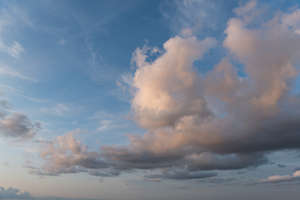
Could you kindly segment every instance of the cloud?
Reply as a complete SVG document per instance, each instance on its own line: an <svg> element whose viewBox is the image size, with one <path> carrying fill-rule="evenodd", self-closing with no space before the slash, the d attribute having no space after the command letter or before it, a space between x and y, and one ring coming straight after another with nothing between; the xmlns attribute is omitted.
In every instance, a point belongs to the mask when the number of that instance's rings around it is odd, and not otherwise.
<svg viewBox="0 0 300 200"><path fill-rule="evenodd" d="M300 138L299 131L300 117L295 108L299 106L299 97L290 93L291 86L298 74L295 67L300 51L300 36L290 29L288 24L283 23L281 15L264 24L254 28L248 27L249 22L244 15L230 19L225 31L226 35L223 45L230 53L230 57L224 59L205 75L200 74L195 70L194 62L202 58L203 54L216 44L215 40L210 38L201 41L192 36L181 37L177 36L168 40L164 45L164 53L154 60L150 62L142 51L138 51L135 56L137 69L133 77L132 87L135 91L132 102L132 107L137 123L149 131L142 136L130 136L130 145L122 147L102 147L104 158L119 162L120 166L130 168L151 169L175 166L182 167L186 166L191 170L236 169L257 166L266 162L265 152L275 150L300 148ZM231 59L235 59L243 65L246 75L242 76L238 75L236 66L231 63ZM254 3L247 6L247 14L252 15L251 11L256 12Z"/></svg>
<svg viewBox="0 0 300 200"><path fill-rule="evenodd" d="M227 13L226 8L233 3L230 1L223 2L213 0L209 1L189 0L177 0L170 2L163 2L161 6L161 10L162 14L168 23L172 31L176 33L182 33L184 34L188 32L188 34L194 33L195 34L199 33L210 30L209 31L218 29L219 27L223 27L223 19L227 19ZM218 12L218 15L214 14Z"/></svg>
<svg viewBox="0 0 300 200"><path fill-rule="evenodd" d="M23 93L25 92L14 87L8 85L0 84L0 88L2 92L6 94L8 93L12 93L21 97L32 102L37 103L44 103L49 101L50 100L37 98L36 97L28 96Z"/></svg>
<svg viewBox="0 0 300 200"><path fill-rule="evenodd" d="M20 54L24 52L24 48L23 47L19 42L15 41L14 41L12 45L8 47L7 46L7 51L9 54L10 55L15 58L17 58L21 55Z"/></svg>
<svg viewBox="0 0 300 200"><path fill-rule="evenodd" d="M22 191L16 188L12 188L12 187L6 189L0 186L0 199L8 200L11 199L30 199L32 198L30 194L27 192Z"/></svg>
<svg viewBox="0 0 300 200"><path fill-rule="evenodd" d="M19 79L31 81L36 82L36 80L21 73L15 70L10 67L5 66L1 65L3 66L0 66L0 75L7 76L14 78L18 78Z"/></svg>
<svg viewBox="0 0 300 200"><path fill-rule="evenodd" d="M198 94L197 89L201 89L199 76L198 78L192 65L195 61L201 58L203 54L211 48L216 45L216 41L211 38L207 38L201 42L194 37L184 38L177 36L170 39L163 45L166 52L152 63L151 64L141 60L146 57L140 56L136 58L136 63L138 68L135 74L132 87L137 89L132 102L132 106L136 116L136 119L140 125L146 128L157 128L163 126L173 125L177 119L184 115L189 115L196 114L205 116L209 116L210 114L206 107L204 98Z"/></svg>
<svg viewBox="0 0 300 200"><path fill-rule="evenodd" d="M1 99L0 100L0 135L5 137L14 138L20 140L26 139L33 138L36 134L41 128L41 124L38 122L32 122L32 121L27 115L11 110L11 106L9 102L5 100Z"/></svg>
<svg viewBox="0 0 300 200"><path fill-rule="evenodd" d="M57 104L51 107L45 107L40 109L41 112L53 115L59 116L63 116L71 112L72 110L70 106L66 104L60 103Z"/></svg>
<svg viewBox="0 0 300 200"><path fill-rule="evenodd" d="M115 129L121 128L125 126L119 123L121 122L117 122L117 124L115 120L105 119L107 120L100 120L99 124L99 128L98 126L97 131L101 132L110 130Z"/></svg>
<svg viewBox="0 0 300 200"><path fill-rule="evenodd" d="M0 51L1 51L8 54L9 55L14 58L19 58L21 54L26 51L25 50L24 48L18 41L14 41L10 44L7 43L4 38L4 34L5 30L6 30L15 23L18 22L24 24L29 25L29 19L28 17L23 11L16 7L13 8L1 9L0 14L1 18L0 23Z"/></svg>
<svg viewBox="0 0 300 200"><path fill-rule="evenodd" d="M0 134L7 137L18 138L24 139L33 137L41 127L39 123L34 123L25 115L21 113L14 113L10 114L2 113L0 117Z"/></svg>
<svg viewBox="0 0 300 200"><path fill-rule="evenodd" d="M217 176L217 173L213 172L192 172L181 170L180 171L176 170L172 171L173 170L170 170L166 171L161 174L156 174L145 176L146 178L151 180L166 179L183 180L200 179L212 177Z"/></svg>
<svg viewBox="0 0 300 200"><path fill-rule="evenodd" d="M118 172L110 169L108 164L101 159L99 152L93 152L88 150L87 146L81 144L79 140L75 139L74 135L75 135L81 132L77 129L64 134L66 135L59 136L54 140L50 142L42 143L42 149L40 155L45 161L44 165L40 168L32 166L26 166L31 169L31 173L35 174L42 175L56 176L63 173L74 173L85 172L91 175L96 176L114 176L119 174ZM102 169L101 171L97 171L98 169Z"/></svg>
<svg viewBox="0 0 300 200"><path fill-rule="evenodd" d="M290 24L282 20L287 16L292 15L299 10L289 13L277 15L269 21L255 26L248 26L251 22L253 13L257 14L255 4L251 3L239 10L247 9L247 13L241 14L236 8L237 16L230 19L225 30L226 36L222 44L228 55L223 59L206 74L202 74L196 70L195 62L200 60L219 43L214 39L209 37L201 40L194 36L190 35L172 37L164 43L163 48L155 58L151 58L151 49L137 49L133 56L137 69L128 83L133 94L131 105L135 121L146 130L146 134L137 136L129 135L129 145L119 146L103 146L100 152L90 152L70 135L58 138L44 156L49 169L57 169L61 173L66 173L75 167L88 169L92 167L82 164L87 160L97 161L97 167L101 170L113 169L121 172L136 169L161 169L168 170L149 178L189 179L217 174L202 174L203 171L218 170L231 170L258 166L267 162L266 156L268 152L286 149L300 149L300 113L297 109L300 105L300 97L292 93L292 85L298 75L298 71L295 66L299 63L300 45L300 35L290 28ZM241 64L244 74L240 75L237 71ZM73 146L78 146L76 151L72 150ZM70 153L66 155L67 148Z"/></svg>
<svg viewBox="0 0 300 200"><path fill-rule="evenodd" d="M292 30L296 32L298 34L300 34L300 10L295 10L294 12L287 14L283 15L282 20L282 22L286 24L292 28Z"/></svg>
<svg viewBox="0 0 300 200"><path fill-rule="evenodd" d="M46 197L44 196L36 197L29 193L30 192L23 191L17 188L12 187L6 188L0 186L0 199L3 200L23 200L21 199L28 200L84 200L80 198L73 198L55 197ZM86 200L93 200L89 198L88 198L83 199Z"/></svg>
<svg viewBox="0 0 300 200"><path fill-rule="evenodd" d="M60 39L58 42L59 45L64 46L66 43L66 39Z"/></svg>
<svg viewBox="0 0 300 200"><path fill-rule="evenodd" d="M268 178L264 179L261 180L260 183L278 183L285 182L300 181L300 171L298 171L300 170L296 171L291 175L277 175L269 176Z"/></svg>

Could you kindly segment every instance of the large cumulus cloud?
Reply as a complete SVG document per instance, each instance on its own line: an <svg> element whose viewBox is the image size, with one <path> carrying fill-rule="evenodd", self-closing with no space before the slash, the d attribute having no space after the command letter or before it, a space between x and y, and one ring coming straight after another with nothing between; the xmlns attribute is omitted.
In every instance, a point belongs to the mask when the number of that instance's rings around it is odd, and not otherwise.
<svg viewBox="0 0 300 200"><path fill-rule="evenodd" d="M229 19L225 32L226 36L222 44L228 55L223 59L206 74L199 73L195 65L196 61L201 60L203 56L218 44L216 40L210 37L201 40L192 36L176 36L165 42L162 53L155 59L151 61L151 49L136 49L133 58L137 67L132 79L130 87L133 92L132 107L134 118L139 125L148 131L142 136L129 136L130 144L126 146L104 146L99 154L91 155L83 150L75 152L69 145L73 158L63 157L60 170L68 169L72 166L78 166L91 169L91 166L85 166L75 159L79 154L87 159L96 157L102 161L96 164L97 168L113 169L118 171L137 169L163 169L161 174L154 175L149 178L168 178L172 179L201 178L213 176L216 174L202 174L204 170L224 170L239 169L262 164L267 162L266 153L272 151L284 149L300 149L300 113L297 109L300 105L300 97L291 92L294 81L297 77L300 51L300 42L299 25L300 19L299 10L289 13L275 15L272 19L255 26L251 22L257 13L255 9L256 3L252 0L249 4L236 10L236 17ZM46 160L52 163L58 163L56 150L52 150Z"/></svg>

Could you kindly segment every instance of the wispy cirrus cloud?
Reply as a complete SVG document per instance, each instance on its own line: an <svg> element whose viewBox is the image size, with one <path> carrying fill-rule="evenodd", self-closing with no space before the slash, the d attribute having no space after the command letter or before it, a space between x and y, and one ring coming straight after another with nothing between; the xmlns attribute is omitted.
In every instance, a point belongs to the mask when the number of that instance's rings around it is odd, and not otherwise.
<svg viewBox="0 0 300 200"><path fill-rule="evenodd" d="M40 109L41 112L46 113L52 115L63 116L71 112L72 110L70 106L66 104L60 103L55 104L54 106L50 107L44 107Z"/></svg>
<svg viewBox="0 0 300 200"><path fill-rule="evenodd" d="M0 65L0 77L1 75L3 76L7 76L13 78L35 82L37 82L37 80L31 77L25 75L16 70L11 67L9 67L5 65Z"/></svg>
<svg viewBox="0 0 300 200"><path fill-rule="evenodd" d="M7 42L5 39L4 34L7 29L12 26L17 22L22 22L22 24L31 25L33 25L32 24L27 15L21 10L18 7L14 6L15 7L2 8L0 11L0 15L1 19L0 20L0 51L6 53L12 57L16 59L20 57L22 53L26 52L25 51L24 47L17 41Z"/></svg>

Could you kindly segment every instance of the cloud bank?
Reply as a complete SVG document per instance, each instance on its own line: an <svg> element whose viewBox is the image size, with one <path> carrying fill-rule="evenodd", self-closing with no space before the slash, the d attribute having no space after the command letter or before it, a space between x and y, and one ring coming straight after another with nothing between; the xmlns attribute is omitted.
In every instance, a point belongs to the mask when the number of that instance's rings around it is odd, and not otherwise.
<svg viewBox="0 0 300 200"><path fill-rule="evenodd" d="M300 39L299 28L300 20L299 9L289 13L279 13L270 20L254 26L254 17L257 13L255 0L251 2L235 10L236 16L228 21L222 46L228 52L226 56L206 74L200 74L195 62L200 61L207 53L221 43L210 37L200 40L194 36L175 36L166 41L160 54L157 58L151 59L152 51L146 48L136 50L133 57L137 67L131 81L130 90L134 92L131 104L135 121L148 132L141 136L129 136L130 144L126 146L103 146L99 152L89 152L68 134L57 139L42 157L46 160L46 168L41 169L41 173L67 173L71 170L78 169L87 171L91 169L110 170L114 171L113 175L117 175L122 171L141 169L161 169L161 174L152 175L148 178L187 179L210 177L215 176L215 172L202 172L209 170L231 170L257 166L267 162L266 153L284 149L300 149L300 113L297 109L300 105L300 97L292 92L293 81L297 79L300 50Z"/></svg>

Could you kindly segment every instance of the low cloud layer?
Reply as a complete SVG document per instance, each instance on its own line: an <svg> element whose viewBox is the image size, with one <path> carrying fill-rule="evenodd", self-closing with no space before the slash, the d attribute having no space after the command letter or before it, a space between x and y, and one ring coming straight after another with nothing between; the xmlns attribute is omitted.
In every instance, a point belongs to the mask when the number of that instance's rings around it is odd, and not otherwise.
<svg viewBox="0 0 300 200"><path fill-rule="evenodd" d="M46 167L41 172L65 173L78 168L82 170L97 169L118 171L138 169L162 169L162 173L148 178L189 179L216 176L214 172L202 172L208 170L231 170L257 166L267 162L265 153L285 149L300 149L300 113L298 109L300 105L300 97L292 92L293 83L296 79L299 71L296 67L299 63L300 47L300 39L299 28L300 20L299 9L289 13L279 13L270 20L254 26L252 21L257 13L255 0L236 10L236 17L230 19L225 30L226 36L221 46L227 51L227 55L205 75L198 72L196 62L200 60L210 51L221 43L210 37L200 40L193 36L175 36L164 43L162 53L156 58L151 60L152 50L148 48L136 49L133 58L137 66L130 85L133 96L131 104L134 118L139 125L148 131L142 136L129 136L130 144L126 146L108 146L102 147L100 152L89 152L69 135L59 137L42 156L46 161Z"/></svg>

